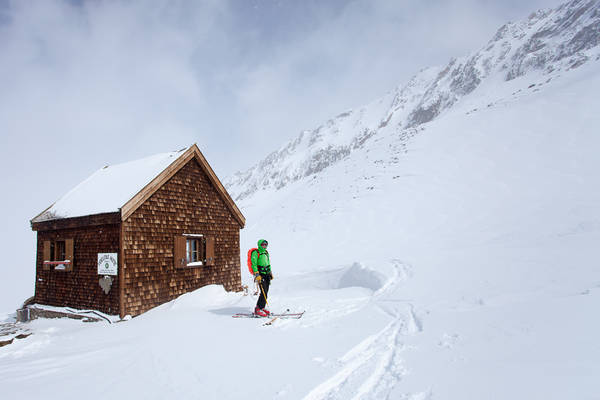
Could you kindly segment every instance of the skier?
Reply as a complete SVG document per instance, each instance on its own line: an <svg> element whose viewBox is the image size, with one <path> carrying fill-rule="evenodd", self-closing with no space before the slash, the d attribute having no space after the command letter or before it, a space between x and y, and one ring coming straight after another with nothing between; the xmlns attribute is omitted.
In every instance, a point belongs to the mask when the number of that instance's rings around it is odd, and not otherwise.
<svg viewBox="0 0 600 400"><path fill-rule="evenodd" d="M265 317L270 315L270 311L265 309L270 282L273 278L271 270L269 255L267 248L268 244L267 240L262 239L258 241L258 251L252 252L251 259L252 267L254 274L255 280L259 287L260 295L256 305L254 313L259 316Z"/></svg>

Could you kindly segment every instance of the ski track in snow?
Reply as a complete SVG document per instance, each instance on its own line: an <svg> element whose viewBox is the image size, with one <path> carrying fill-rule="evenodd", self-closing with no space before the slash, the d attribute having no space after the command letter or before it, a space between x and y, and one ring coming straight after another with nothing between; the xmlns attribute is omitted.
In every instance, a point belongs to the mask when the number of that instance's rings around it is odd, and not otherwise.
<svg viewBox="0 0 600 400"><path fill-rule="evenodd" d="M393 275L383 287L375 292L371 301L385 313L391 317L392 321L381 331L367 338L351 349L337 361L342 368L331 377L316 387L304 397L304 400L347 399L357 400L364 399L388 399L392 391L408 371L402 360L402 353L406 348L402 337L420 332L422 328L422 323L415 314L413 305L407 300L396 300L391 298L402 283L412 275L411 268L399 260L392 260L394 270ZM413 400L431 398L430 394L426 393L405 394L403 398Z"/></svg>

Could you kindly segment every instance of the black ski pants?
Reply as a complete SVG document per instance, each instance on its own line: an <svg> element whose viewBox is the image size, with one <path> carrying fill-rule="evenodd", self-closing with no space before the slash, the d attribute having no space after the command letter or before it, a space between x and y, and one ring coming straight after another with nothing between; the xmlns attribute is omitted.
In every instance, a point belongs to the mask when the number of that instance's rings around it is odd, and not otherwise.
<svg viewBox="0 0 600 400"><path fill-rule="evenodd" d="M261 282L259 286L259 293L260 295L257 302L257 306L260 310L261 309L265 308L266 303L270 284L270 279L271 281L270 275L262 274L260 274L261 278Z"/></svg>

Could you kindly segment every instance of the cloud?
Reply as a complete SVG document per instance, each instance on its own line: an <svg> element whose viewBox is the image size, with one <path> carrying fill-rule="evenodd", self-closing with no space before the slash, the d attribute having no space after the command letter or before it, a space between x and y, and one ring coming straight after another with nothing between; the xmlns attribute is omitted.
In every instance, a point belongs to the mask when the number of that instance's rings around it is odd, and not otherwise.
<svg viewBox="0 0 600 400"><path fill-rule="evenodd" d="M417 70L478 49L505 20L524 18L531 10L554 5L558 2L544 0L495 2L490 0L374 1L258 1L235 0L225 1L139 0L125 1L27 0L0 2L0 164L7 193L0 204L7 214L0 240L2 253L12 255L17 248L19 269L30 274L14 290L30 291L35 243L27 221L99 167L184 147L196 141L220 176L246 168L305 129L309 129L344 110L365 104L409 79Z"/></svg>
<svg viewBox="0 0 600 400"><path fill-rule="evenodd" d="M415 0L395 2L384 1L292 2L264 1L143 1L83 2L50 0L42 2L17 1L4 8L0 39L0 84L5 89L0 96L0 123L6 140L24 136L50 149L67 140L75 154L93 143L109 143L118 140L125 149L114 149L110 163L198 141L209 145L206 151L214 151L216 167L228 174L255 161L254 155L266 153L265 140L271 150L303 129L310 128L345 109L366 103L405 81L422 67L446 62L450 57L478 49L504 20L507 9L494 3L470 0L421 2ZM239 165L219 161L233 150Z"/></svg>
<svg viewBox="0 0 600 400"><path fill-rule="evenodd" d="M407 1L395 2L375 1L347 1L341 6L321 14L315 9L309 14L313 23L303 25L296 22L293 34L287 31L285 44L277 42L255 65L247 65L236 94L243 115L239 115L240 131L250 132L262 142L272 142L271 150L304 129L314 128L326 119L347 109L367 103L406 81L421 68L446 63L451 57L465 55L482 47L498 28L510 18L525 18L530 10L538 7L543 2L506 6L498 3L469 0L447 1ZM280 28L274 28L273 35L277 36ZM313 2L308 7L317 7Z"/></svg>

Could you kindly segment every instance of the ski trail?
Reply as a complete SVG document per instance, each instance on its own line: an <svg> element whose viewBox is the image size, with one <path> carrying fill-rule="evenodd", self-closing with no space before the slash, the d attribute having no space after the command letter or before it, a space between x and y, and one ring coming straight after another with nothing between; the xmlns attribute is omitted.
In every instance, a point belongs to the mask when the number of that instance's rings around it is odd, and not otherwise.
<svg viewBox="0 0 600 400"><path fill-rule="evenodd" d="M401 321L393 321L381 331L375 335L369 337L345 354L339 361L343 365L342 369L333 376L312 390L309 394L305 396L303 400L313 400L343 398L351 398L352 393L358 392L352 399L359 399L368 393L373 396L377 392L376 398L380 399L386 397L394 382L398 380L406 371L402 365L399 353L402 349L402 345L397 341L402 327Z"/></svg>
<svg viewBox="0 0 600 400"><path fill-rule="evenodd" d="M386 339L384 346L385 350L379 359L374 369L369 376L358 389L356 395L351 399L356 400L366 397L369 394L371 398L380 399L387 398L395 385L407 372L403 364L400 354L404 347L400 340L401 326L396 323L396 325Z"/></svg>
<svg viewBox="0 0 600 400"><path fill-rule="evenodd" d="M410 267L397 260L392 260L394 271L393 275L381 289L374 293L372 301L383 311L391 317L392 321L378 333L368 337L351 349L342 357L338 361L342 367L337 373L313 389L305 396L304 400L343 399L387 399L396 385L407 372L402 359L401 354L406 348L402 340L404 336L414 334L422 330L422 323L415 314L413 305L408 301L389 301L388 296L393 295L401 284L412 275Z"/></svg>

